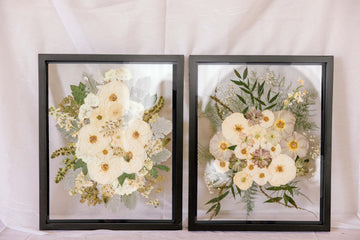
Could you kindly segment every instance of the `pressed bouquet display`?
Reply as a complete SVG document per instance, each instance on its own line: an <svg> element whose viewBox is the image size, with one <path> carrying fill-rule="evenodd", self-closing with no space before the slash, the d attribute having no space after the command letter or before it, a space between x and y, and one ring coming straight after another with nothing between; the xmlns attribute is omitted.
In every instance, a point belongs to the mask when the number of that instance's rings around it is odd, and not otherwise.
<svg viewBox="0 0 360 240"><path fill-rule="evenodd" d="M74 197L78 198L80 202L89 206L102 205L115 210L124 206L133 210L138 199L143 198L142 204L156 207L161 203L155 195L163 190L161 185L165 179L165 173L171 171L171 152L166 147L171 147L172 127L172 121L161 116L161 110L167 103L162 95L152 95L132 84L132 74L129 69L123 67L116 69L108 69L102 78L96 79L84 74L81 82L76 85L71 85L71 95L67 96L57 105L49 107L49 113L56 121L56 127L68 141L67 145L60 148L51 154L51 159L61 159L62 163L54 180L57 183L63 182L67 192Z"/></svg>
<svg viewBox="0 0 360 240"><path fill-rule="evenodd" d="M234 69L232 74L217 83L207 102L199 101L198 110L198 117L208 119L213 133L207 143L198 143L198 162L205 164L203 172L199 172L199 178L203 178L211 197L204 203L207 208L206 214L209 219L214 219L222 212L224 200L233 201L240 206L235 210L246 212L246 216L251 216L259 204L267 204L270 208L272 204L296 211L303 211L316 217L316 213L300 205L298 199L311 201L306 194L302 191L300 183L310 178L318 171L316 167L320 152L320 142L319 127L314 119L315 105L319 103L319 97L314 89L310 87L305 87L307 79L298 77L287 79L283 76L269 69L258 71L250 65ZM259 203L259 194L263 200Z"/></svg>

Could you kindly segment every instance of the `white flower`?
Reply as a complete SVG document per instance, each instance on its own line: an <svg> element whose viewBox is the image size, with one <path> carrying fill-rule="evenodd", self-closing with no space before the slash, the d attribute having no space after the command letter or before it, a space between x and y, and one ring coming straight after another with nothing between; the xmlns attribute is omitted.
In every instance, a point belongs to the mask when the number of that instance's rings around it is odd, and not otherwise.
<svg viewBox="0 0 360 240"><path fill-rule="evenodd" d="M268 128L272 126L274 122L274 115L272 111L268 110L264 110L262 113L262 119L260 121L260 126L264 128Z"/></svg>
<svg viewBox="0 0 360 240"><path fill-rule="evenodd" d="M271 176L269 183L273 186L278 186L286 184L293 180L296 176L296 170L295 161L287 155L283 154L280 154L280 155L273 159L271 163L268 168L268 170Z"/></svg>
<svg viewBox="0 0 360 240"><path fill-rule="evenodd" d="M267 150L269 150L272 158L274 158L280 154L281 152L281 148L280 144L272 145L274 144L268 143L267 143L264 148Z"/></svg>
<svg viewBox="0 0 360 240"><path fill-rule="evenodd" d="M126 84L122 82L117 81L113 81L100 87L98 94L100 103L99 102L99 106L105 106L109 104L110 103L118 103L122 105L124 110L127 110L129 106L129 99L130 93L128 88Z"/></svg>
<svg viewBox="0 0 360 240"><path fill-rule="evenodd" d="M251 175L244 171L239 171L241 172L236 173L233 179L234 182L236 186L237 186L242 190L247 190L252 184L253 180Z"/></svg>
<svg viewBox="0 0 360 240"><path fill-rule="evenodd" d="M275 145L279 143L281 139L281 135L280 132L275 130L271 128L272 129L267 129L267 131L264 136L266 141L272 144L273 145Z"/></svg>
<svg viewBox="0 0 360 240"><path fill-rule="evenodd" d="M129 143L138 145L142 147L143 147L147 144L148 144L152 136L152 132L149 124L142 120L136 119L135 120L131 122L129 127L128 128L125 133L126 134L126 138Z"/></svg>
<svg viewBox="0 0 360 240"><path fill-rule="evenodd" d="M110 184L117 180L118 177L123 173L120 162L118 158L112 158L110 159L105 159L98 161L93 161L88 163L87 166L90 178L95 181L101 184Z"/></svg>
<svg viewBox="0 0 360 240"><path fill-rule="evenodd" d="M294 159L298 156L301 157L305 157L308 151L309 145L309 143L305 136L294 131L293 135L286 138L281 141L282 152L288 155Z"/></svg>
<svg viewBox="0 0 360 240"><path fill-rule="evenodd" d="M244 139L249 128L248 122L243 115L244 114L238 113L234 113L227 117L226 117L222 124L222 132L226 139L228 139L232 144L236 144L241 142Z"/></svg>
<svg viewBox="0 0 360 240"><path fill-rule="evenodd" d="M240 159L249 159L251 158L250 151L250 147L246 144L242 143L242 144L237 145L234 151L236 157Z"/></svg>
<svg viewBox="0 0 360 240"><path fill-rule="evenodd" d="M214 162L214 166L217 172L222 173L224 173L228 171L229 169L229 162L227 161L221 161L217 159L215 159Z"/></svg>
<svg viewBox="0 0 360 240"><path fill-rule="evenodd" d="M121 167L122 171L127 173L129 174L133 173L137 173L139 171L144 167L145 161L147 158L144 148L140 147L137 145L125 144L123 148L125 152L125 156L121 157L120 156Z"/></svg>
<svg viewBox="0 0 360 240"><path fill-rule="evenodd" d="M153 132L156 139L158 138L162 138L164 137L172 131L172 123L171 121L161 117L157 117L155 122L150 124Z"/></svg>
<svg viewBox="0 0 360 240"><path fill-rule="evenodd" d="M107 137L103 137L103 135L99 133L99 128L94 127L93 125L89 124L90 125L86 125L79 130L78 140L76 146L77 144L77 154L82 155L88 155L93 156L97 154L97 153L108 147L111 139Z"/></svg>
<svg viewBox="0 0 360 240"><path fill-rule="evenodd" d="M251 176L253 176L253 180L259 185L261 186L266 184L267 182L271 177L267 168L259 168L254 175Z"/></svg>
<svg viewBox="0 0 360 240"><path fill-rule="evenodd" d="M121 119L124 116L125 110L123 105L119 103L110 103L106 105L106 120L116 121Z"/></svg>
<svg viewBox="0 0 360 240"><path fill-rule="evenodd" d="M96 152L96 157L101 160L110 159L108 158L113 158L114 156L113 150L109 146L101 150L97 153Z"/></svg>
<svg viewBox="0 0 360 240"><path fill-rule="evenodd" d="M106 114L103 108L97 108L93 110L90 115L90 121L91 125L95 126L96 127L100 127L104 125L106 120Z"/></svg>
<svg viewBox="0 0 360 240"><path fill-rule="evenodd" d="M132 75L129 69L122 67L119 69L112 69L106 72L105 75L104 81L106 82L115 81L127 81L131 79L132 77Z"/></svg>
<svg viewBox="0 0 360 240"><path fill-rule="evenodd" d="M137 191L137 186L134 184L129 184L133 182L132 181L126 178L122 185L120 185L120 184L117 180L112 183L112 186L114 190L114 193L120 195L128 195L136 191Z"/></svg>
<svg viewBox="0 0 360 240"><path fill-rule="evenodd" d="M124 130L120 129L119 129L111 136L112 144L117 147L121 147L125 144L126 140L126 136Z"/></svg>
<svg viewBox="0 0 360 240"><path fill-rule="evenodd" d="M89 93L84 100L84 104L92 107L97 107L99 104L99 100L98 96L94 95L96 94L90 93Z"/></svg>
<svg viewBox="0 0 360 240"><path fill-rule="evenodd" d="M219 172L216 169L215 164L215 160L210 160L206 165L205 171L204 174L205 181L209 187L209 185L216 186L220 186L224 184L228 181L230 177L225 173Z"/></svg>
<svg viewBox="0 0 360 240"><path fill-rule="evenodd" d="M243 171L251 175L251 176L255 176L259 170L260 168L251 161L249 160L247 161L247 165L243 170Z"/></svg>
<svg viewBox="0 0 360 240"><path fill-rule="evenodd" d="M142 119L144 112L145 109L143 105L140 103L133 101L130 100L129 102L129 106L125 119L129 121L135 119Z"/></svg>
<svg viewBox="0 0 360 240"><path fill-rule="evenodd" d="M266 131L265 128L264 128L259 125L253 125L255 126L251 126L248 131L252 136L255 141L259 142L263 142L265 138Z"/></svg>
<svg viewBox="0 0 360 240"><path fill-rule="evenodd" d="M226 139L221 132L219 132L215 134L210 141L209 148L211 154L216 158L223 161L227 161L231 156L232 155L232 151L227 148L231 145L230 144Z"/></svg>
<svg viewBox="0 0 360 240"><path fill-rule="evenodd" d="M89 118L91 113L93 109L91 106L84 104L82 105L81 105L79 109L79 113L78 117L80 121L82 121L87 118Z"/></svg>
<svg viewBox="0 0 360 240"><path fill-rule="evenodd" d="M283 136L287 136L292 134L293 132L296 119L294 115L290 112L285 110L281 111L278 111L274 113L275 118L274 125L275 130L276 130Z"/></svg>

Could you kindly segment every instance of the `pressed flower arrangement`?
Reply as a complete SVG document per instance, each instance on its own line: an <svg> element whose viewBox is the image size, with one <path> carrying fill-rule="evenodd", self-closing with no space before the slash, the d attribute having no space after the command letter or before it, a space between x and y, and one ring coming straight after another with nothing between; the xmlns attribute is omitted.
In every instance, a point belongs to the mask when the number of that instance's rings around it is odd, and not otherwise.
<svg viewBox="0 0 360 240"><path fill-rule="evenodd" d="M161 183L166 179L163 173L171 170L167 163L172 154L166 147L171 141L172 122L158 115L166 103L162 96L153 95L137 90L135 86L129 87L129 83L132 79L132 74L128 68L121 68L108 70L103 78L96 80L84 73L83 80L77 85L70 85L72 95L67 96L55 107L49 107L49 114L55 118L57 127L69 141L67 145L53 152L51 158L63 157L64 167L59 168L55 180L56 184L63 181L70 195L78 196L80 202L92 206L99 204L117 210L122 204L128 208L133 209L138 198L143 197L147 205L157 207L160 203L155 194L162 191Z"/></svg>
<svg viewBox="0 0 360 240"><path fill-rule="evenodd" d="M298 183L312 176L316 170L315 163L320 154L320 142L319 127L313 120L311 113L314 109L314 105L320 101L314 89L303 86L306 79L296 78L286 82L284 77L268 69L264 72L252 71L251 66L234 69L232 77L219 82L206 105L199 101L199 118L207 118L211 124L213 133L207 145L198 145L198 160L207 162L203 175L207 189L214 196L205 203L208 207L207 214L211 220L221 213L222 201L232 198L236 201L241 200L244 204L247 215L251 215L255 208L256 195L261 194L266 199L264 204L273 204L304 211L316 216L313 212L298 205L297 200L301 198L309 199L302 191Z"/></svg>

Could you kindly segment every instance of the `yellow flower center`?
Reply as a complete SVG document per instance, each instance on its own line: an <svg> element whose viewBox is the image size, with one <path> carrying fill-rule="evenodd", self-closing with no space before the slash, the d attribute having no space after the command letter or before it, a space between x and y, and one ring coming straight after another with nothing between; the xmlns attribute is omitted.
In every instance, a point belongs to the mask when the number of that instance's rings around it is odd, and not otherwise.
<svg viewBox="0 0 360 240"><path fill-rule="evenodd" d="M124 159L126 162L130 162L130 159L131 161L133 157L133 153L129 151L129 152L126 153L124 157Z"/></svg>
<svg viewBox="0 0 360 240"><path fill-rule="evenodd" d="M284 171L283 168L283 166L280 166L280 165L276 167L276 172L280 172L280 173Z"/></svg>
<svg viewBox="0 0 360 240"><path fill-rule="evenodd" d="M265 174L264 173L260 173L259 176L259 178L264 178L265 176Z"/></svg>
<svg viewBox="0 0 360 240"><path fill-rule="evenodd" d="M110 166L106 163L102 164L101 165L101 170L104 171L108 171L109 167Z"/></svg>
<svg viewBox="0 0 360 240"><path fill-rule="evenodd" d="M117 99L118 98L116 94L112 93L114 94L112 94L109 96L109 100L115 102Z"/></svg>
<svg viewBox="0 0 360 240"><path fill-rule="evenodd" d="M243 177L241 180L241 182L244 182L242 183L246 182L246 177Z"/></svg>
<svg viewBox="0 0 360 240"><path fill-rule="evenodd" d="M97 136L93 135L92 134L89 138L89 142L93 144L97 142Z"/></svg>
<svg viewBox="0 0 360 240"><path fill-rule="evenodd" d="M140 135L138 131L134 131L132 135L133 138L135 139L139 138Z"/></svg>
<svg viewBox="0 0 360 240"><path fill-rule="evenodd" d="M96 117L98 120L102 120L102 117L103 116L99 115Z"/></svg>
<svg viewBox="0 0 360 240"><path fill-rule="evenodd" d="M276 149L273 145L271 148L272 153L273 152L277 150Z"/></svg>
<svg viewBox="0 0 360 240"><path fill-rule="evenodd" d="M290 143L288 144L290 149L294 151L295 150L298 148L298 143L295 141L290 141L292 142L288 142Z"/></svg>
<svg viewBox="0 0 360 240"><path fill-rule="evenodd" d="M247 152L246 148L243 148L241 151L241 152L243 155L247 154Z"/></svg>
<svg viewBox="0 0 360 240"><path fill-rule="evenodd" d="M109 154L107 153L109 152L105 149L101 152L105 155Z"/></svg>
<svg viewBox="0 0 360 240"><path fill-rule="evenodd" d="M121 138L119 134L118 136L117 134L116 139L120 139Z"/></svg>
<svg viewBox="0 0 360 240"><path fill-rule="evenodd" d="M219 146L219 148L223 151L227 150L228 146L229 145L225 142L221 142Z"/></svg>
<svg viewBox="0 0 360 240"><path fill-rule="evenodd" d="M283 120L279 119L276 123L275 126L279 129L283 129L285 126L285 122Z"/></svg>
<svg viewBox="0 0 360 240"><path fill-rule="evenodd" d="M242 132L243 128L244 129L241 125L237 124L236 124L234 128L236 130L234 131L241 132Z"/></svg>
<svg viewBox="0 0 360 240"><path fill-rule="evenodd" d="M266 122L270 121L269 120L269 117L265 116L264 116L263 120Z"/></svg>
<svg viewBox="0 0 360 240"><path fill-rule="evenodd" d="M250 165L249 166L249 170L253 170L254 169L254 165L252 164Z"/></svg>
<svg viewBox="0 0 360 240"><path fill-rule="evenodd" d="M224 168L226 165L227 164L223 161L220 162L220 167Z"/></svg>

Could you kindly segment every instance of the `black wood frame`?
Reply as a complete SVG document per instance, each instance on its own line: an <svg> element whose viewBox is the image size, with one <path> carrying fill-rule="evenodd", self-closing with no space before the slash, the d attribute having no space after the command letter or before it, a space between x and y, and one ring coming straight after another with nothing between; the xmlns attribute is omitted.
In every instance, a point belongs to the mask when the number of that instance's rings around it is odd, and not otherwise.
<svg viewBox="0 0 360 240"><path fill-rule="evenodd" d="M240 56L218 55L194 55L190 57L190 85L189 148L189 205L188 214L190 231L295 231L330 231L330 227L331 169L331 144L332 122L332 102L333 80L333 56L248 56L244 55ZM297 64L312 65L314 64L322 66L321 98L321 156L320 211L320 221L266 221L224 220L197 220L197 201L198 161L197 157L198 121L198 111L197 113L198 99L197 87L198 79L198 64L255 64L286 65Z"/></svg>
<svg viewBox="0 0 360 240"><path fill-rule="evenodd" d="M40 230L82 230L101 229L124 230L175 230L182 229L182 166L183 112L183 80L184 56L180 55L106 55L84 54L39 54L38 58L39 70L39 171L39 207L40 211L39 220L39 226ZM157 220L151 219L147 220L113 219L67 219L55 220L49 219L49 134L48 105L48 64L52 63L64 63L69 64L82 63L86 64L133 63L148 63L173 64L173 119L172 186L172 219L168 220Z"/></svg>

